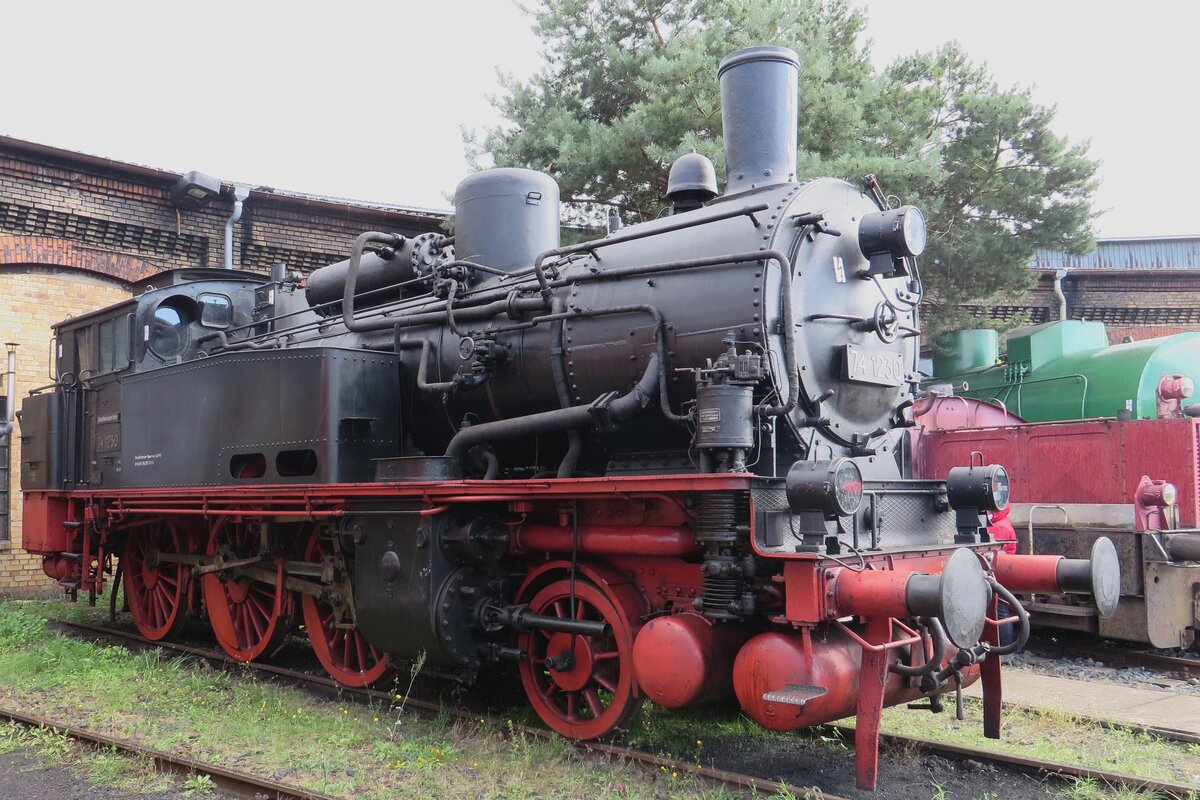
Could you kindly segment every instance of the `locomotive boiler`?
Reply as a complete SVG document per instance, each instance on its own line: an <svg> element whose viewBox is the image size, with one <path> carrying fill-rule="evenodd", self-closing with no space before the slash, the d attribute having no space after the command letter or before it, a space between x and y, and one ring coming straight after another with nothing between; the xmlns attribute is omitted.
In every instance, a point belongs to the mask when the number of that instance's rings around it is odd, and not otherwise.
<svg viewBox="0 0 1200 800"><path fill-rule="evenodd" d="M1103 549L1088 559L1003 554L987 534L988 515L1007 504L1007 476L998 467L964 464L941 482L910 478L905 431L916 386L924 219L914 206L889 207L876 181L795 180L798 56L784 47L735 51L720 64L727 177L720 196L711 162L688 153L671 168L668 215L578 245L560 245L557 185L539 172L499 168L470 176L456 190L455 236L363 233L347 258L298 281L282 266L270 276L198 269L165 273L137 284L133 300L57 325L56 383L26 398L22 412L25 546L64 587L96 597L115 563L137 628L150 640L172 636L189 615L204 616L224 650L242 661L271 656L300 616L320 663L340 682L359 686L380 679L394 661L414 661L463 680L511 665L541 719L566 737L598 738L626 724L645 699L673 708L735 697L748 716L772 730L791 730L857 713L858 783L874 786L880 708L926 696L940 710L939 695L984 676L987 734L999 735L1000 658L1023 642L1029 619L1011 592L1038 587L1089 594L1110 611L1116 567ZM998 643L997 599L1007 600L1022 633L1014 646Z"/></svg>

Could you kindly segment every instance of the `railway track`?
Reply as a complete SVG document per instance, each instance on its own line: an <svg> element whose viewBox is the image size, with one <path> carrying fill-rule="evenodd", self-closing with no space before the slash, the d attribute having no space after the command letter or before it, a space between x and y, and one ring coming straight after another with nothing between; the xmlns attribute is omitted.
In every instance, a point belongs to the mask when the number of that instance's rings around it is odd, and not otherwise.
<svg viewBox="0 0 1200 800"><path fill-rule="evenodd" d="M135 742L105 735L59 721L11 709L0 707L0 718L23 726L53 730L79 742L99 748L110 748L126 755L151 758L158 770L183 777L195 775L207 775L218 789L227 795L248 800L259 800L264 797L274 800L341 800L332 796L303 789L240 771L147 747Z"/></svg>
<svg viewBox="0 0 1200 800"><path fill-rule="evenodd" d="M896 734L882 733L881 740L893 745L917 749L955 761L969 760L995 765L1033 776L1096 781L1109 786L1171 798L1200 798L1200 787L1037 759L968 746L925 740ZM96 624L60 621L55 624L66 629L110 639L118 639L146 648L158 648L255 670L302 686L329 698L392 702L393 695L378 690L343 687L327 677L264 663L245 664L235 661L219 650L167 642L152 642L133 632ZM802 797L805 791L813 791L824 800L846 800L815 787L799 787L770 779L668 758L634 748L601 742L581 742L576 744L583 753L635 762L653 768L666 767L744 792L760 794L787 791ZM428 714L448 714L464 721L479 720L480 712L448 708L439 703L408 697L404 707ZM1196 743L1198 737L1174 730L1132 725L1119 725L1124 728L1172 741ZM528 737L549 740L557 736L550 730L515 724L512 729ZM297 790L284 787L280 798L314 798L324 800L325 796L316 794L286 794ZM853 727L828 725L827 730L836 731L848 741L853 741ZM221 776L208 772L196 762L192 762L189 771L212 775L216 782ZM1102 727L1112 727L1114 723L1103 720L1085 720ZM61 725L46 723L51 727L63 729Z"/></svg>
<svg viewBox="0 0 1200 800"><path fill-rule="evenodd" d="M1140 667L1178 679L1200 678L1200 657L1177 656L1148 650L1138 650L1083 643L1060 639L1052 642L1038 639L1034 641L1034 652L1052 657L1089 658L1108 666L1117 668Z"/></svg>

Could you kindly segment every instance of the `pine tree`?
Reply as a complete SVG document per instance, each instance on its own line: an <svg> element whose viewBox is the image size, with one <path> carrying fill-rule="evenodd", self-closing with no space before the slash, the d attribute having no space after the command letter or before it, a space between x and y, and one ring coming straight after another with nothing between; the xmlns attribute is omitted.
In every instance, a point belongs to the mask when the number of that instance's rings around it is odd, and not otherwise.
<svg viewBox="0 0 1200 800"><path fill-rule="evenodd" d="M495 165L544 169L559 181L571 220L602 220L598 207L615 206L627 222L653 218L663 212L668 166L691 148L711 158L723 176L720 104L715 68L722 56L740 47L765 43L792 46L801 56L798 177L839 176L855 182L869 172L877 175L888 193L922 208L929 223L930 243L921 265L927 288L927 335L969 322L972 307L997 296L1022 294L1036 278L1027 265L1037 246L1079 253L1091 249L1096 163L1088 158L1086 145L1072 145L1050 130L1055 110L1035 104L1026 88L1002 89L954 43L900 60L881 72L873 70L864 38L865 16L844 0L543 0L534 12L535 28L544 45L545 67L525 83L507 79L497 104L509 123L466 138L474 155L490 154Z"/></svg>

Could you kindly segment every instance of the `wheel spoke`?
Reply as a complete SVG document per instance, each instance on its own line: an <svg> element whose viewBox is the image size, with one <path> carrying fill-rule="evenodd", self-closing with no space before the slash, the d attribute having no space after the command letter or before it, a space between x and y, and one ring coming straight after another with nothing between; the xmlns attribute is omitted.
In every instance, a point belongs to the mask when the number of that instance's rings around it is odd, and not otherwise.
<svg viewBox="0 0 1200 800"><path fill-rule="evenodd" d="M569 692L566 696L566 718L573 721L579 717L576 710L576 692Z"/></svg>
<svg viewBox="0 0 1200 800"><path fill-rule="evenodd" d="M600 673L598 672L593 675L593 680L606 690L615 694L617 691L616 684Z"/></svg>
<svg viewBox="0 0 1200 800"><path fill-rule="evenodd" d="M584 696L588 706L592 713L594 719L600 717L604 710L600 697L595 689L590 687L584 691Z"/></svg>
<svg viewBox="0 0 1200 800"><path fill-rule="evenodd" d="M366 665L366 658L364 644L361 636L356 631L353 636L357 658L358 659L355 666L360 670Z"/></svg>

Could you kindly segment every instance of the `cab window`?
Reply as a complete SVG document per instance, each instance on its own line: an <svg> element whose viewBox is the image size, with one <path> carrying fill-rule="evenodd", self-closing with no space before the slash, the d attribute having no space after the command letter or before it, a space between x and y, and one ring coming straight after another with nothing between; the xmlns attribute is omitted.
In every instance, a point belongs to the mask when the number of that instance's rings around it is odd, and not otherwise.
<svg viewBox="0 0 1200 800"><path fill-rule="evenodd" d="M150 352L163 361L174 360L186 351L189 341L189 326L196 320L197 310L195 301L185 296L174 296L161 301L154 309L150 318L143 328L143 341Z"/></svg>
<svg viewBox="0 0 1200 800"><path fill-rule="evenodd" d="M200 321L203 326L214 328L225 328L231 326L233 319L233 312L231 299L225 295L210 293L201 293L198 298L201 310Z"/></svg>

